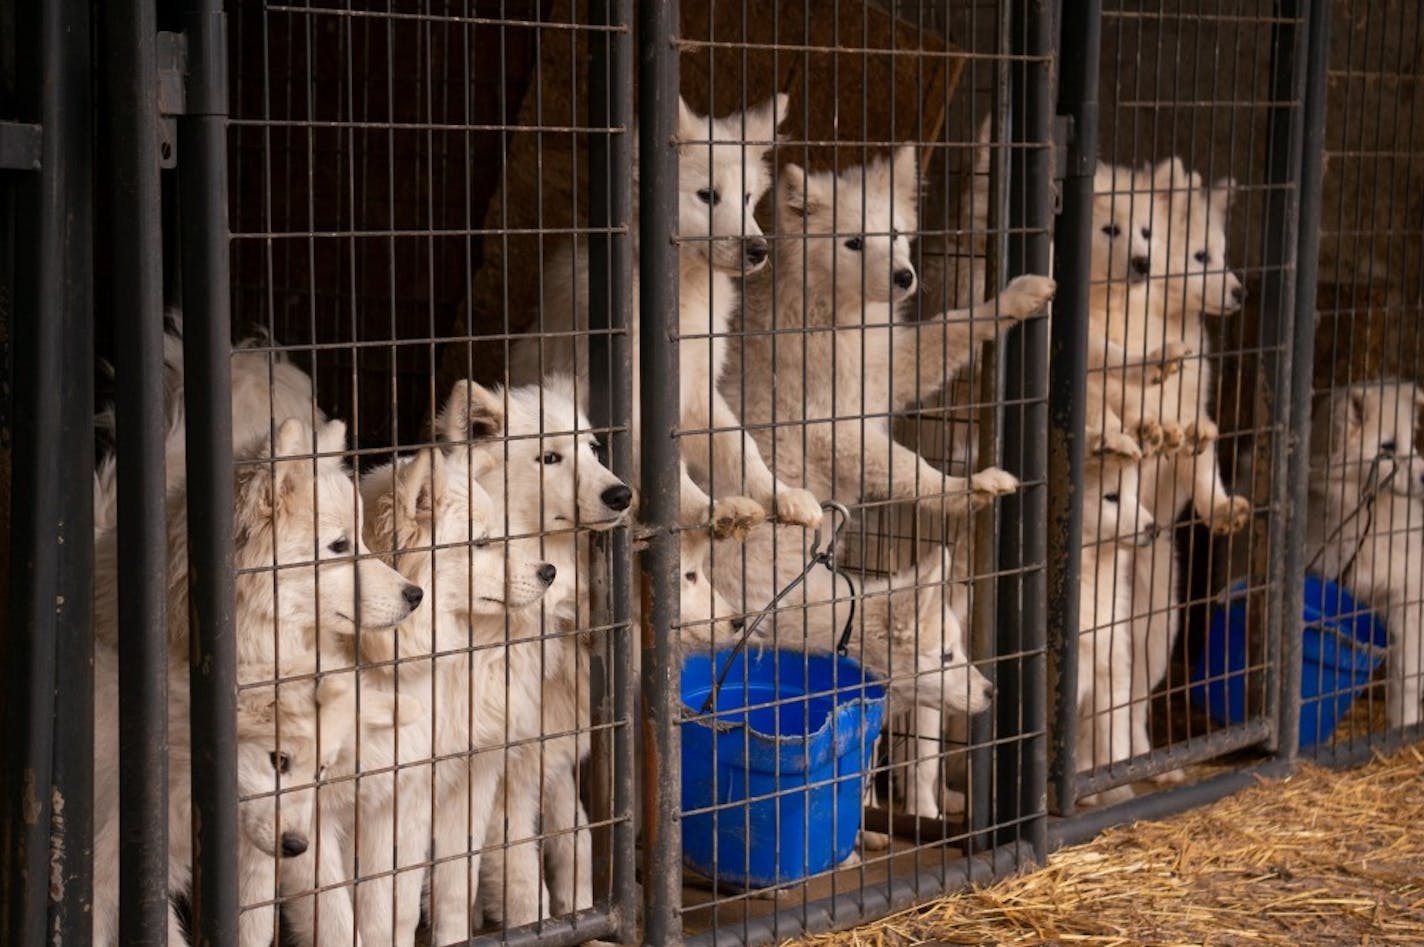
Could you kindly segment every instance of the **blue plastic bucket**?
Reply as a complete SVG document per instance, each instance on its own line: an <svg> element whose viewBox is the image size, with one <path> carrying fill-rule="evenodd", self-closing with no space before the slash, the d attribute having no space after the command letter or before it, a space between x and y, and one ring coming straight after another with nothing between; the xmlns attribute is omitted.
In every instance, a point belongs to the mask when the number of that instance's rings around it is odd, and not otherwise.
<svg viewBox="0 0 1424 947"><path fill-rule="evenodd" d="M885 715L884 688L850 658L788 650L769 650L732 657L730 650L717 654L715 667L706 654L687 657L680 677L684 721L681 728L682 796L684 859L687 865L716 882L746 889L790 883L833 867L851 854L861 824L863 776ZM719 672L731 661L713 709L702 711Z"/></svg>
<svg viewBox="0 0 1424 947"><path fill-rule="evenodd" d="M1335 583L1313 575L1306 575L1303 588L1300 746L1305 749L1331 736L1336 725L1383 659L1389 638L1384 624ZM1246 582L1235 583L1226 598L1213 609L1206 646L1193 669L1191 697L1220 724L1240 723L1246 719L1247 599Z"/></svg>

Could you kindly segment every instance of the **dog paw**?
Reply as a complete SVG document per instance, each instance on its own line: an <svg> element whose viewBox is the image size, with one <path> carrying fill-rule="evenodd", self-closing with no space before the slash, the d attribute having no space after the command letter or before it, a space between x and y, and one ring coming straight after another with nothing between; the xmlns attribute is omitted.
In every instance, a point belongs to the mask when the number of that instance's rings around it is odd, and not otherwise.
<svg viewBox="0 0 1424 947"><path fill-rule="evenodd" d="M1195 455L1200 454L1218 438L1219 430L1216 424L1208 418L1200 418L1190 423L1184 428L1185 442L1185 448Z"/></svg>
<svg viewBox="0 0 1424 947"><path fill-rule="evenodd" d="M1011 474L999 468L991 467L972 474L969 480L970 493L969 504L971 510L978 510L993 502L997 497L1013 493L1019 489L1019 480Z"/></svg>
<svg viewBox="0 0 1424 947"><path fill-rule="evenodd" d="M1233 535L1243 529L1250 523L1252 508L1249 500L1241 496L1233 496L1216 500L1209 518L1209 525L1212 533L1221 536Z"/></svg>
<svg viewBox="0 0 1424 947"><path fill-rule="evenodd" d="M1097 793L1088 794L1078 799L1076 804L1080 808L1098 808L1116 804L1135 797L1135 793L1130 786L1119 786Z"/></svg>
<svg viewBox="0 0 1424 947"><path fill-rule="evenodd" d="M788 488L777 493L774 502L774 511L779 522L783 524L798 525L814 529L820 526L823 515L820 503L811 492L798 488Z"/></svg>
<svg viewBox="0 0 1424 947"><path fill-rule="evenodd" d="M1056 289L1056 282L1050 277L1030 274L1019 276L1012 280L998 296L999 312L1007 318L1017 321L1025 319L1039 313L1054 296Z"/></svg>
<svg viewBox="0 0 1424 947"><path fill-rule="evenodd" d="M1158 785L1176 785L1184 783L1187 777L1183 769L1179 768L1151 777L1151 782Z"/></svg>
<svg viewBox="0 0 1424 947"><path fill-rule="evenodd" d="M1193 349L1182 341L1169 341L1148 355L1149 366L1146 371L1146 381L1150 384L1159 384L1178 372L1184 359L1194 353Z"/></svg>
<svg viewBox="0 0 1424 947"><path fill-rule="evenodd" d="M718 540L733 539L744 541L751 530L765 521L765 511L760 504L749 498L742 496L720 498L713 506L710 527L713 537Z"/></svg>
<svg viewBox="0 0 1424 947"><path fill-rule="evenodd" d="M861 855L853 849L850 854L839 863L837 867L843 869L856 867L861 864Z"/></svg>
<svg viewBox="0 0 1424 947"><path fill-rule="evenodd" d="M1142 449L1136 440L1123 431L1091 431L1087 432L1087 446L1090 453L1103 458L1113 458L1133 462L1140 461L1143 455Z"/></svg>
<svg viewBox="0 0 1424 947"><path fill-rule="evenodd" d="M1187 443L1187 436L1185 431L1178 423L1167 421L1161 421L1160 426L1162 434L1161 453L1168 454L1175 454L1180 452Z"/></svg>
<svg viewBox="0 0 1424 947"><path fill-rule="evenodd" d="M946 787L941 792L941 808L944 815L949 816L962 816L967 810L967 798L964 792Z"/></svg>
<svg viewBox="0 0 1424 947"><path fill-rule="evenodd" d="M1136 427L1136 438L1143 456L1150 457L1162 452L1165 437L1162 424L1152 419L1143 419Z"/></svg>
<svg viewBox="0 0 1424 947"><path fill-rule="evenodd" d="M866 851L884 851L889 849L891 844L891 837L885 833L862 829L859 836L859 847Z"/></svg>

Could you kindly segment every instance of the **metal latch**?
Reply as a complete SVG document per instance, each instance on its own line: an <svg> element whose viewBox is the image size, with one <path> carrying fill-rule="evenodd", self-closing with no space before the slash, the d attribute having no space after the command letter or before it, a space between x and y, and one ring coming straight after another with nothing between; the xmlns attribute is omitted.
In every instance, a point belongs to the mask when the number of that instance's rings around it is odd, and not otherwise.
<svg viewBox="0 0 1424 947"><path fill-rule="evenodd" d="M168 169L177 167L177 116L186 114L187 40L183 33L162 31L157 34L157 63L159 122L159 147L160 167Z"/></svg>

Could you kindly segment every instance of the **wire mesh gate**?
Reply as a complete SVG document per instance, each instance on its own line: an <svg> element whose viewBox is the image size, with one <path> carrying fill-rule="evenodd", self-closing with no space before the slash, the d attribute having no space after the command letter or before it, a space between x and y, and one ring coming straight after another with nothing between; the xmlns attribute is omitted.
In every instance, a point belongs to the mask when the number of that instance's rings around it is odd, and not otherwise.
<svg viewBox="0 0 1424 947"><path fill-rule="evenodd" d="M5 926L17 944L113 929L124 943L173 931L173 893L197 941L436 942L757 942L850 923L1042 860L1050 845L1137 816L1196 804L1308 751L1338 761L1413 736L1411 651L1365 636L1365 691L1319 661L1294 616L1324 601L1302 575L1337 550L1331 579L1406 628L1417 596L1359 572L1413 534L1413 392L1387 379L1412 376L1413 228L1362 223L1367 176L1408 191L1413 122L1329 115L1326 78L1385 103L1387 80L1408 72L1375 11L1330 44L1324 5L1281 3L1218 11L1069 4L526 4L111 4L92 25L104 58L90 60L86 4L14 12L18 77L67 75L70 85L7 88L21 121L5 132L7 227L35 226L42 239L7 256L12 320L12 627L5 725L9 782ZM117 474L95 488L45 471L89 471L90 339L113 362ZM289 548L240 515L254 482L314 514ZM851 762L797 777L779 756L754 790L748 762L767 733L778 752L826 738ZM1045 290L1007 277L1051 271L1058 282L1051 323L1036 312ZM1326 291L1330 344L1315 328L1318 259L1335 267ZM163 524L186 515L186 568L175 574ZM1363 444L1350 421L1390 416L1398 426ZM1369 510L1353 558L1332 529ZM1142 795L1142 780L1184 771L1188 786ZM89 822L113 827L124 839L113 864ZM91 198L89 115L103 118ZM1134 330L1135 306L1165 320L1157 335ZM164 339L163 303L182 313Z"/></svg>

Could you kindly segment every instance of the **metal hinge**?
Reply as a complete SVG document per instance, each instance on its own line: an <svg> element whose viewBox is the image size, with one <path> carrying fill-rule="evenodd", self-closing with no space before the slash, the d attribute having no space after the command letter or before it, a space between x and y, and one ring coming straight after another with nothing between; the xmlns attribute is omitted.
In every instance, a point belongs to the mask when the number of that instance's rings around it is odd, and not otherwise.
<svg viewBox="0 0 1424 947"><path fill-rule="evenodd" d="M186 114L187 38L183 33L162 31L157 34L157 63L159 118L159 145L160 167L170 169L177 166L177 116Z"/></svg>
<svg viewBox="0 0 1424 947"><path fill-rule="evenodd" d="M32 124L0 121L0 170L34 171L41 169L42 126Z"/></svg>

